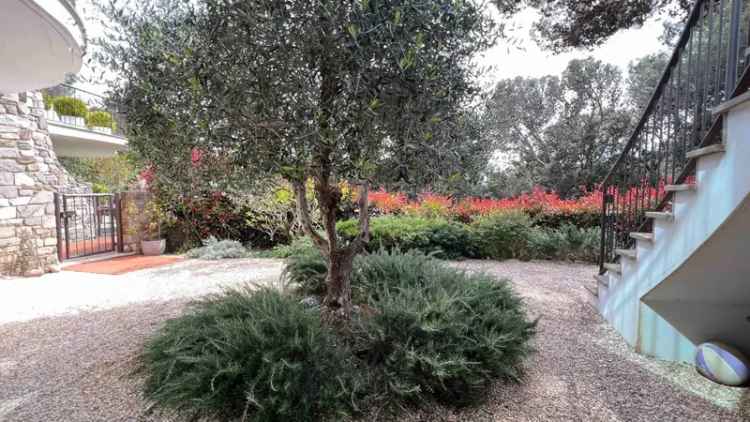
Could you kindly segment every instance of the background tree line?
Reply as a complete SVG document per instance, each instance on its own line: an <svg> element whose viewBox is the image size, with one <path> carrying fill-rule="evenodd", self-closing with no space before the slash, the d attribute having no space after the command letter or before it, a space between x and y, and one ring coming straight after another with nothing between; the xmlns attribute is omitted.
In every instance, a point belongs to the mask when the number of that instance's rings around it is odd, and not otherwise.
<svg viewBox="0 0 750 422"><path fill-rule="evenodd" d="M490 165L476 194L488 196L512 196L538 186L557 191L564 197L570 197L595 188L616 160L642 110L647 105L669 57L664 53L645 56L630 63L627 78L618 67L591 58L572 60L561 76L546 76L538 78L518 77L499 81L489 95L483 117L487 132L485 136L493 141L501 158L499 163Z"/></svg>

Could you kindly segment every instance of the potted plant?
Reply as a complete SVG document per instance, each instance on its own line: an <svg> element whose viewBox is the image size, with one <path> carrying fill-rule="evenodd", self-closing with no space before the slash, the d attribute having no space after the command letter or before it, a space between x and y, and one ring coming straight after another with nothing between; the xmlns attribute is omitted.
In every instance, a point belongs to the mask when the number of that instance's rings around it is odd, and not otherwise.
<svg viewBox="0 0 750 422"><path fill-rule="evenodd" d="M85 127L85 118L88 112L86 103L79 99L62 96L55 98L52 104L53 109L59 117L59 121L68 124L81 127Z"/></svg>
<svg viewBox="0 0 750 422"><path fill-rule="evenodd" d="M105 111L98 110L89 112L86 116L86 125L93 130L98 132L107 134L111 135L116 128L115 123L111 114Z"/></svg>
<svg viewBox="0 0 750 422"><path fill-rule="evenodd" d="M142 215L141 234L140 244L143 255L150 256L155 256L163 254L166 248L166 240L162 237L161 226L164 219L164 212L155 200L148 200L145 205Z"/></svg>

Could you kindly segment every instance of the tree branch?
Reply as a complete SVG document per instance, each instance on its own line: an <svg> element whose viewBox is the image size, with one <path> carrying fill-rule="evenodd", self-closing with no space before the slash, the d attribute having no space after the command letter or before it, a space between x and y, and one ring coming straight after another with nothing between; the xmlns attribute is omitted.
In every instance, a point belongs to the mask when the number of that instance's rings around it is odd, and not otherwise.
<svg viewBox="0 0 750 422"><path fill-rule="evenodd" d="M317 247L327 255L330 251L329 243L315 230L309 212L309 206L307 200L305 183L296 180L291 182L295 194L298 218L305 234L309 236Z"/></svg>

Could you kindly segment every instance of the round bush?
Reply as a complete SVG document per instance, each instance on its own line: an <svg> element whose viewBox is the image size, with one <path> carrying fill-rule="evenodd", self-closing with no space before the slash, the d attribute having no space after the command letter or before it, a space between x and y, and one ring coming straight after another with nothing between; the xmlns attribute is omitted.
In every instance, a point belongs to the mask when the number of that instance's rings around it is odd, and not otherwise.
<svg viewBox="0 0 750 422"><path fill-rule="evenodd" d="M495 213L478 218L472 225L474 233L474 244L480 257L499 260L508 259L532 259L532 253L529 249L529 238L533 229L531 219L522 212L505 212L503 213Z"/></svg>
<svg viewBox="0 0 750 422"><path fill-rule="evenodd" d="M61 96L55 98L52 104L55 111L61 116L86 117L88 110L86 103L82 100L70 97Z"/></svg>
<svg viewBox="0 0 750 422"><path fill-rule="evenodd" d="M321 325L320 316L315 310L305 309L295 298L270 289L253 290L230 290L195 303L184 316L167 322L147 344L143 356L143 368L147 376L145 387L146 396L160 406L197 418L203 417L233 420L240 418L256 421L314 421L329 417L340 417L351 412L361 385L351 365L351 355L337 341L333 333Z"/></svg>
<svg viewBox="0 0 750 422"><path fill-rule="evenodd" d="M86 122L87 126L92 127L99 127L110 128L114 130L116 127L112 116L109 112L103 111L91 111L86 116Z"/></svg>
<svg viewBox="0 0 750 422"><path fill-rule="evenodd" d="M522 361L532 351L529 342L535 332L536 323L528 320L521 300L506 281L498 281L486 275L467 273L446 267L432 259L415 253L403 254L380 253L360 258L355 271L355 281L360 292L366 294L367 306L373 309L359 318L353 332L355 353L367 362L373 372L373 384L377 395L415 403L433 399L454 404L465 404L479 397L490 381L495 379L518 380Z"/></svg>

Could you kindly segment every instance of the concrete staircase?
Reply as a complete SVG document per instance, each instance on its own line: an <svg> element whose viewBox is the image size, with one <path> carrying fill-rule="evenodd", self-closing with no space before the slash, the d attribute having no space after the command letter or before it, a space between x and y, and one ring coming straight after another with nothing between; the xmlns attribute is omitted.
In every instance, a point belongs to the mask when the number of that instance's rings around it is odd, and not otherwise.
<svg viewBox="0 0 750 422"><path fill-rule="evenodd" d="M646 213L652 231L629 233L636 243L633 249L615 249L617 261L603 264L604 274L596 276L598 288L597 302L600 312L637 351L658 358L676 361L693 361L695 345L705 341L719 340L732 344L750 355L750 161L750 95L742 95L715 110L723 116L721 142L691 151L686 156L696 162L694 183L665 186L664 191L671 193L671 200L661 209Z"/></svg>

